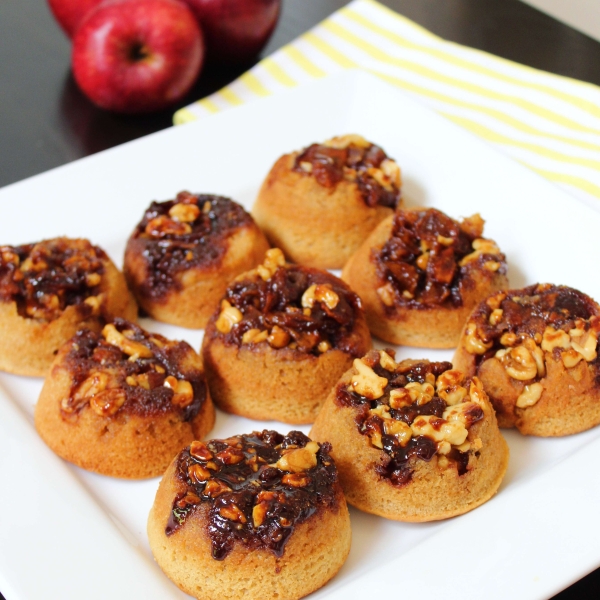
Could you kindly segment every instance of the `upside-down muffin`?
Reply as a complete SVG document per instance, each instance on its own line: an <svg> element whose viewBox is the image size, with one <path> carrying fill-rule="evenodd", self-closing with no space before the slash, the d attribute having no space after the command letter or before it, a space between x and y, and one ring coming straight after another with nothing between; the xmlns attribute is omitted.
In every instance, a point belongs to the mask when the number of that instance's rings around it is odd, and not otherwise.
<svg viewBox="0 0 600 600"><path fill-rule="evenodd" d="M347 135L331 139L321 144L313 144L303 150L284 155L275 163L262 186L252 211L254 217L273 245L281 248L291 261L318 268L329 269L341 268L379 222L394 211L401 201L401 174L398 165L378 146L357 135Z"/></svg>
<svg viewBox="0 0 600 600"><path fill-rule="evenodd" d="M286 264L280 249L271 249L267 253L264 263L255 270L240 276L228 287L220 306L207 325L202 350L208 383L215 403L225 411L255 419L268 420L272 419L295 424L312 422L330 390L341 374L347 370L355 357L363 355L371 346L371 340L359 298L343 281L328 272L297 265Z"/></svg>
<svg viewBox="0 0 600 600"><path fill-rule="evenodd" d="M63 237L19 246L0 245L0 322L2 329L0 340L0 370L21 375L45 376L59 348L81 327L101 329L105 321L115 317L123 317L134 321L137 316L137 307L123 276L103 250L84 239L71 239Z"/></svg>
<svg viewBox="0 0 600 600"><path fill-rule="evenodd" d="M540 436L559 436L576 433L590 428L600 423L600 364L597 351L598 336L600 332L600 306L588 296L572 288L547 284L537 284L518 290L511 290L495 294L479 304L469 318L454 357L454 365L469 375L478 375L495 409L501 427L516 427L521 433Z"/></svg>
<svg viewBox="0 0 600 600"><path fill-rule="evenodd" d="M458 222L435 209L401 210L381 223L344 267L342 277L363 300L369 326L372 333L387 342L420 347L449 348L457 345L461 330L469 314L476 304L494 292L508 287L505 257L493 241L482 238L484 222L478 214Z"/></svg>
<svg viewBox="0 0 600 600"><path fill-rule="evenodd" d="M365 357L357 360L332 391L316 420L310 433L311 439L330 441L347 501L361 510L391 519L405 521L431 521L462 514L484 503L496 493L507 469L508 461L508 446L500 433L493 409L477 377L466 377L447 362L430 362L426 360L405 360L396 364L392 350L369 352Z"/></svg>
<svg viewBox="0 0 600 600"><path fill-rule="evenodd" d="M116 319L104 327L101 333L85 329L80 331L62 347L47 377L35 410L35 426L43 440L59 456L87 470L115 477L140 479L161 475L176 454L192 441L204 437L211 429L215 420L214 408L208 393L199 355L185 342L171 341L157 334L150 333L125 320Z"/></svg>
<svg viewBox="0 0 600 600"><path fill-rule="evenodd" d="M203 600L270 600L275 599L296 600L320 588L337 573L349 553L351 536L349 514L330 453L331 445L310 441L302 432L294 431L285 436L273 431L265 430L222 440L194 442L174 459L161 481L148 521L148 534L151 548L160 568L186 593Z"/></svg>
<svg viewBox="0 0 600 600"><path fill-rule="evenodd" d="M140 306L152 317L160 321L189 328L203 328L217 306L228 284L235 276L258 265L270 245L251 217L240 205L225 197L181 192L173 200L152 203L128 240L124 262L124 271L128 282Z"/></svg>

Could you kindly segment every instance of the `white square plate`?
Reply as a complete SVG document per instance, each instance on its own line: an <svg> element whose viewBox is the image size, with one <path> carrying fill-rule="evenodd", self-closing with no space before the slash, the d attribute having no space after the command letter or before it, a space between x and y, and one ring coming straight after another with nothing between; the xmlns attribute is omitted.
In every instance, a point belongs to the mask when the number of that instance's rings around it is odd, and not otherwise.
<svg viewBox="0 0 600 600"><path fill-rule="evenodd" d="M76 162L0 190L0 244L19 244L62 235L86 237L105 248L119 265L127 237L152 199L167 199L183 189L231 196L250 208L262 179L280 154L338 134L357 132L383 146L402 166L408 205L436 206L456 218L478 212L487 220L486 235L496 240L507 256L512 287L539 282L565 283L600 299L600 279L592 276L592 266L600 263L600 215L544 180L367 73L348 72L184 126L167 130ZM352 510L353 542L351 555L339 575L313 597L352 598L411 596L448 599L546 599L600 564L600 510L600 479L597 475L600 429L562 439L534 439L507 432L512 457L506 478L496 498L467 515L435 524L401 524ZM60 461L38 438L31 419L42 381L0 373L0 589L8 600L170 598L186 597L154 565L145 534L145 522L159 480L136 482L115 480L87 473ZM269 427L287 431L290 426L252 421L220 414L212 438ZM185 338L198 349L202 334L145 320L143 325L172 337ZM400 357L450 359L450 352L402 348Z"/></svg>

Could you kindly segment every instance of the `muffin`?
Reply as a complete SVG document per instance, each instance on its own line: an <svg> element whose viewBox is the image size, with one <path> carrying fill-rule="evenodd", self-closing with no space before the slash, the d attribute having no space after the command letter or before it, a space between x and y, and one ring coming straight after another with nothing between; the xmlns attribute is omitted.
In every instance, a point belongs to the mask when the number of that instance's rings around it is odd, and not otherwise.
<svg viewBox="0 0 600 600"><path fill-rule="evenodd" d="M177 453L192 441L203 437L211 430L215 418L214 409L208 393L199 355L185 342L171 341L157 334L150 333L128 321L117 319L104 327L101 333L86 329L80 331L61 348L45 382L35 410L35 425L38 432L49 447L62 458L87 470L115 477L137 479L160 476Z"/></svg>
<svg viewBox="0 0 600 600"><path fill-rule="evenodd" d="M167 576L186 593L203 600L262 600L277 599L296 600L318 589L336 574L348 555L351 536L349 515L328 444L317 444L296 430L285 436L266 430L220 440L194 442L177 456L167 470L160 484L148 521L148 534L151 548L156 560Z"/></svg>
<svg viewBox="0 0 600 600"><path fill-rule="evenodd" d="M438 520L462 514L484 503L496 493L507 469L508 447L499 431L494 411L477 377L466 377L449 363L408 360L395 363L392 350L369 352L364 358L355 360L353 368L346 373L331 393L316 420L310 433L311 439L330 441L347 501L361 510L390 519L413 522Z"/></svg>
<svg viewBox="0 0 600 600"><path fill-rule="evenodd" d="M493 241L482 238L484 222L478 214L458 222L435 209L401 210L381 223L344 267L342 278L363 300L370 330L376 336L389 343L431 348L447 348L456 347L463 326L468 316L477 303L496 291L508 287L505 257Z"/></svg>
<svg viewBox="0 0 600 600"><path fill-rule="evenodd" d="M536 284L523 289L497 293L479 304L468 319L454 358L454 366L470 376L478 375L495 409L501 427L515 427L523 434L542 436L562 436L586 430L600 423L600 366L597 353L597 342L600 329L600 306L588 296L572 288L547 284Z"/></svg>
<svg viewBox="0 0 600 600"><path fill-rule="evenodd" d="M266 420L272 419L295 424L312 422L330 390L342 373L348 369L355 357L363 355L371 346L371 340L359 299L341 280L328 272L297 265L286 264L280 249L270 249L264 263L255 270L240 276L228 288L220 306L207 325L202 350L208 383L214 400L218 407L228 412L255 419Z"/></svg>
<svg viewBox="0 0 600 600"><path fill-rule="evenodd" d="M252 214L272 245L279 247L292 262L323 269L340 269L379 222L394 211L401 201L401 174L398 165L378 146L357 135L347 135L331 139L321 144L313 144L303 150L284 155L275 163L260 189Z"/></svg>
<svg viewBox="0 0 600 600"><path fill-rule="evenodd" d="M62 237L19 246L0 246L0 322L2 329L0 340L0 370L21 375L45 376L59 348L83 326L99 332L105 322L115 316L135 320L137 316L137 306L127 287L123 276L103 250L84 239L71 239Z"/></svg>
<svg viewBox="0 0 600 600"><path fill-rule="evenodd" d="M174 200L152 203L128 240L124 260L124 269L127 280L141 308L150 316L160 321L189 328L203 328L218 304L229 282L237 275L258 265L269 246L264 236L251 217L240 205L225 197L180 192Z"/></svg>

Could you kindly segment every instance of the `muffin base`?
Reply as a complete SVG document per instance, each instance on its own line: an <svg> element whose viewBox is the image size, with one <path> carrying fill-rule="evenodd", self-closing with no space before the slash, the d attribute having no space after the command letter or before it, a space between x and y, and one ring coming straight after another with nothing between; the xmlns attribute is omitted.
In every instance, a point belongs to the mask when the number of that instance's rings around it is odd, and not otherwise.
<svg viewBox="0 0 600 600"><path fill-rule="evenodd" d="M372 446L368 437L358 432L355 418L357 413L354 409L335 404L335 389L326 401L309 434L312 439L320 442L329 441L332 445L332 455L336 462L342 487L350 504L363 511L389 519L408 522L420 522L444 519L465 513L488 501L497 491L507 470L509 454L508 446L499 431L493 409L489 403L484 409L484 419L470 427L467 442L479 437L483 443L479 457L471 454L468 473L459 476L455 465L442 470L438 466L438 454L428 462L415 460L411 481L400 487L392 484L389 480L380 476L375 469L385 458L384 452ZM345 376L342 382L351 380Z"/></svg>
<svg viewBox="0 0 600 600"><path fill-rule="evenodd" d="M164 296L154 297L144 294L144 284L148 277L148 265L143 255L147 240L129 239L125 253L124 268L126 277L141 307L150 316L159 321L188 328L197 329L205 327L210 317L216 309L229 283L238 275L255 267L262 262L269 245L263 234L256 225L243 227L231 235L226 241L227 249L221 261L217 264L191 268L176 275L176 282Z"/></svg>
<svg viewBox="0 0 600 600"><path fill-rule="evenodd" d="M167 470L160 484L148 521L148 535L152 551L157 562L166 575L183 591L201 600L265 600L276 599L297 600L320 588L336 574L346 560L350 549L351 537L349 514L342 492L338 489L335 510L320 509L306 521L296 527L279 558L266 549L249 550L238 542L224 560L218 561L211 557L211 543L207 533L208 505L201 505L179 530L167 537L165 531L174 498L181 491L175 480L175 471L173 462Z"/></svg>
<svg viewBox="0 0 600 600"><path fill-rule="evenodd" d="M239 346L226 344L219 337L209 340L210 336L206 335L202 350L207 381L216 405L224 411L258 420L276 420L292 424L304 424L313 422L330 390L340 377L352 364L353 358L339 350L330 350L318 356L286 348L275 350L265 343Z"/></svg>
<svg viewBox="0 0 600 600"><path fill-rule="evenodd" d="M67 341L80 329L85 328L100 331L104 323L102 316L91 316L84 319L78 306L67 306L58 318L48 322L44 322L20 316L17 311L16 302L0 302L0 323L2 327L2 334L0 338L0 370L19 375L45 377L61 346ZM137 318L137 305L125 282L124 278L111 261L103 261L105 270L99 290L105 297L101 310L102 314L108 318L119 317L135 322Z"/></svg>
<svg viewBox="0 0 600 600"><path fill-rule="evenodd" d="M60 355L47 378L35 408L34 419L36 429L44 441L58 456L86 470L109 476L128 479L140 479L160 476L176 454L193 440L205 437L212 428L215 420L215 411L209 393L197 416L189 422L183 421L178 413L172 413L144 416L119 410L115 415L104 417L97 414L87 406L71 418L62 418L60 406L61 400L69 395L72 379L70 372L59 364Z"/></svg>
<svg viewBox="0 0 600 600"><path fill-rule="evenodd" d="M332 189L321 186L313 177L294 172L293 167L297 152L279 157L263 183L252 211L253 216L273 246L281 248L289 260L303 265L325 269L340 269L380 221L394 212L391 208L382 206L370 207L364 203L356 183L342 180Z"/></svg>
<svg viewBox="0 0 600 600"><path fill-rule="evenodd" d="M521 434L545 437L558 437L582 432L600 424L600 390L591 367L583 359L574 368L566 369L561 361L544 352L546 376L538 380L543 389L540 399L532 406L518 409L516 402L528 381L520 381L510 378L499 360L495 358L487 359L477 369L475 355L469 354L461 344L457 350L453 359L454 366L468 375L478 375L496 411L499 426L503 428L516 428Z"/></svg>
<svg viewBox="0 0 600 600"><path fill-rule="evenodd" d="M369 328L374 335L387 342L395 344L429 348L453 348L457 346L460 338L461 331L470 313L479 302L495 292L509 288L507 276L497 273L472 271L471 284L464 290L462 306L452 308L447 306L415 308L399 306L388 309L383 303L376 290L382 284L376 274L372 255L374 251L379 251L391 235L393 215L381 222L377 227L345 265L341 277L362 299Z"/></svg>

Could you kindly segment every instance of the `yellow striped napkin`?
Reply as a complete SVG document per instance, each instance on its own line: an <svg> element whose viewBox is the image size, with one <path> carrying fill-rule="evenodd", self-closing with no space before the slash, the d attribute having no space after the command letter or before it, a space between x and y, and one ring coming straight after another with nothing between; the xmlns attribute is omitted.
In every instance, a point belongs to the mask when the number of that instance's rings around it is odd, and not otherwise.
<svg viewBox="0 0 600 600"><path fill-rule="evenodd" d="M175 124L185 123L345 69L362 68L387 81L532 169L598 209L597 201L600 197L600 88L590 84L540 71L476 50L445 41L373 0L355 0L310 31L262 61L227 87L177 112L174 117Z"/></svg>

